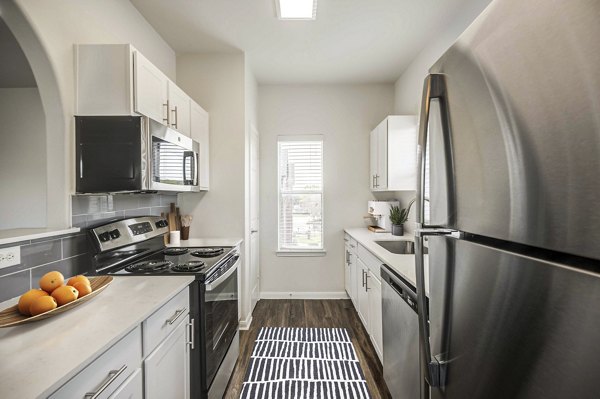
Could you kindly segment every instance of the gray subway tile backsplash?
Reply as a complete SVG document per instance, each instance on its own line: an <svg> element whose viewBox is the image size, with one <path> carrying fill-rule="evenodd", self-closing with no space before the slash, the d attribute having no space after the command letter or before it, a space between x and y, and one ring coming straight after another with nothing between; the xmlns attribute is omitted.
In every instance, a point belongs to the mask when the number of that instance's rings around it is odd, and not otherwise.
<svg viewBox="0 0 600 399"><path fill-rule="evenodd" d="M48 271L57 270L64 274L65 278L78 274L83 274L89 272L91 267L91 259L93 250L84 229L117 218L153 215L160 216L161 212L169 213L169 204L177 201L177 195L157 194L125 194L121 195L100 195L72 196L72 225L83 229L80 233L3 245L0 248L4 247L21 246L21 264L0 269L0 302L20 295L31 288L37 288L39 279Z"/></svg>
<svg viewBox="0 0 600 399"><path fill-rule="evenodd" d="M32 285L36 288L40 278L48 272L57 270L62 273L66 279L78 274L86 274L90 272L91 264L91 254L86 254L80 255L41 266L31 269L31 275Z"/></svg>
<svg viewBox="0 0 600 399"><path fill-rule="evenodd" d="M39 242L26 245L21 247L21 264L26 268L30 268L62 259L62 239L54 239L54 240Z"/></svg>
<svg viewBox="0 0 600 399"><path fill-rule="evenodd" d="M23 270L18 272L7 275L0 277L0 301L2 301L19 296L30 289L30 270Z"/></svg>
<svg viewBox="0 0 600 399"><path fill-rule="evenodd" d="M67 258L78 255L84 254L89 252L90 245L87 234L79 234L62 239L62 247L63 249L62 254L62 258Z"/></svg>

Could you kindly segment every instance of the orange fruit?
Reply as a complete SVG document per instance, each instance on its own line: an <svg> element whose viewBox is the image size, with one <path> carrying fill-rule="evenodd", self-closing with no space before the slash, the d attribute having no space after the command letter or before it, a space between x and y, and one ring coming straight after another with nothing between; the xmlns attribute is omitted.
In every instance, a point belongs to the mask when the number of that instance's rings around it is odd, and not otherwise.
<svg viewBox="0 0 600 399"><path fill-rule="evenodd" d="M60 286L53 291L51 295L56 301L59 307L60 306L64 305L77 299L79 294L78 290L76 288L69 286Z"/></svg>
<svg viewBox="0 0 600 399"><path fill-rule="evenodd" d="M34 299L43 296L48 296L48 293L40 289L31 289L22 295L19 300L18 305L18 309L21 314L29 316L30 314L29 310L30 306Z"/></svg>
<svg viewBox="0 0 600 399"><path fill-rule="evenodd" d="M86 276L82 275L77 275L75 276L70 278L67 283L66 285L72 286L74 287L76 282L84 282L89 285L91 284L89 280Z"/></svg>
<svg viewBox="0 0 600 399"><path fill-rule="evenodd" d="M57 306L57 302L52 296L46 295L47 296L36 297L31 303L29 310L30 314L33 316L55 309Z"/></svg>
<svg viewBox="0 0 600 399"><path fill-rule="evenodd" d="M39 281L40 288L50 294L57 288L63 285L64 281L64 276L60 272L56 271L46 273Z"/></svg>
<svg viewBox="0 0 600 399"><path fill-rule="evenodd" d="M87 295L91 293L92 291L91 285L82 281L74 282L76 283L72 286L79 292L79 297L82 297Z"/></svg>

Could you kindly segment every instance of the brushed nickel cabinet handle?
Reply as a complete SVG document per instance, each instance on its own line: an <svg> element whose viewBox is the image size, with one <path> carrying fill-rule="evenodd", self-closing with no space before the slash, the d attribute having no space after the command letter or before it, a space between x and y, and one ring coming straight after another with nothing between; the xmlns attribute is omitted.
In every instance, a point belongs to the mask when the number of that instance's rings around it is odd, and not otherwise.
<svg viewBox="0 0 600 399"><path fill-rule="evenodd" d="M194 347L195 349L194 328L194 319L190 319L190 322L186 323L189 328L189 339L187 343L193 351Z"/></svg>
<svg viewBox="0 0 600 399"><path fill-rule="evenodd" d="M128 365L123 365L119 370L113 370L109 371L107 378L103 381L100 387L94 392L89 392L84 395L84 399L95 399L99 397L126 369Z"/></svg>
<svg viewBox="0 0 600 399"><path fill-rule="evenodd" d="M163 122L168 125L169 107L169 103L168 101L165 103L163 103L163 107L166 107L166 117L163 118Z"/></svg>
<svg viewBox="0 0 600 399"><path fill-rule="evenodd" d="M176 105L172 111L173 112L175 117L174 119L174 123L172 125L176 130L178 127L178 110Z"/></svg>
<svg viewBox="0 0 600 399"><path fill-rule="evenodd" d="M177 319L184 313L186 309L184 308L182 309L178 309L172 317L166 320L166 324L167 323L170 325L174 324Z"/></svg>

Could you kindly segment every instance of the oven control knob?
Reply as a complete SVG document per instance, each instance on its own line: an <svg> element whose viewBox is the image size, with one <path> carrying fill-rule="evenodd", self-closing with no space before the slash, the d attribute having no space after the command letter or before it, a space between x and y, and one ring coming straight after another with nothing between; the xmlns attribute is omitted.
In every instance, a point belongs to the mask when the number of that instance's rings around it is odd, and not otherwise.
<svg viewBox="0 0 600 399"><path fill-rule="evenodd" d="M120 237L121 235L119 230L117 229L116 229L109 232L111 240L112 239L116 239Z"/></svg>
<svg viewBox="0 0 600 399"><path fill-rule="evenodd" d="M101 242L105 242L110 240L110 237L109 232L106 232L98 234L98 237Z"/></svg>

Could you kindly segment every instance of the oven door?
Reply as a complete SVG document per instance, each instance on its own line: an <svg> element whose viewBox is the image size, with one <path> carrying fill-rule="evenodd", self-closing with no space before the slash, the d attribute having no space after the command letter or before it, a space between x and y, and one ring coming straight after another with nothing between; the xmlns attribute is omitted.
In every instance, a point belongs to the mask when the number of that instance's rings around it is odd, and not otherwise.
<svg viewBox="0 0 600 399"><path fill-rule="evenodd" d="M154 121L149 120L150 131L149 172L149 190L182 192L189 191L199 191L198 172L198 160L199 144L190 138Z"/></svg>
<svg viewBox="0 0 600 399"><path fill-rule="evenodd" d="M205 285L204 311L205 323L205 343L207 383L206 390L210 387L221 363L227 353L228 349L238 330L238 279L237 270L241 261L239 256L221 275L212 281L209 276Z"/></svg>

